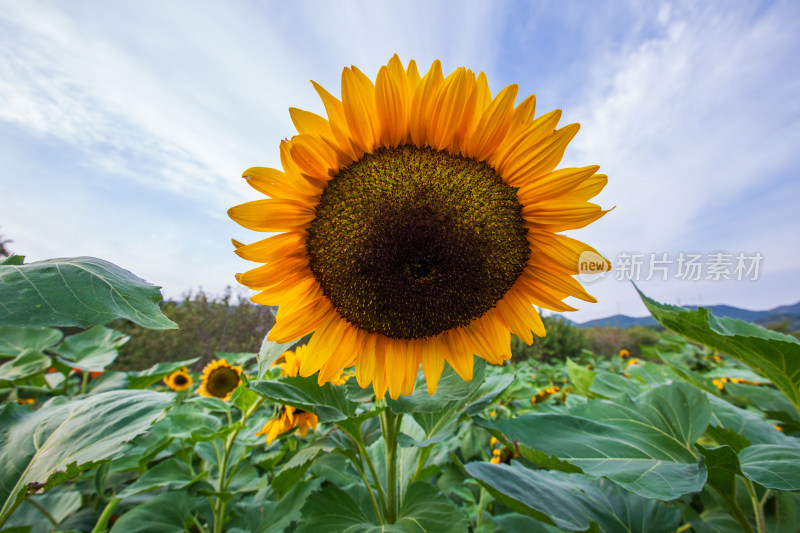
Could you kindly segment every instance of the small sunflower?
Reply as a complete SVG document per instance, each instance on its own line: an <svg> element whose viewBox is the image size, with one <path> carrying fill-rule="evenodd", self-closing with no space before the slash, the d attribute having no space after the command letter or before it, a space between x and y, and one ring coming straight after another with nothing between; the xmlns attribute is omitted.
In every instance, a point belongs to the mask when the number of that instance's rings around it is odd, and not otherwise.
<svg viewBox="0 0 800 533"><path fill-rule="evenodd" d="M166 385L171 389L175 391L182 391L188 389L193 383L193 379L187 372L185 368L174 371L163 380Z"/></svg>
<svg viewBox="0 0 800 533"><path fill-rule="evenodd" d="M201 377L201 384L197 391L200 395L208 397L217 397L227 402L230 398L232 393L238 386L241 380L240 376L242 371L241 367L228 364L224 359L220 359L211 362L203 369Z"/></svg>
<svg viewBox="0 0 800 533"><path fill-rule="evenodd" d="M277 417L269 421L263 427L256 435L267 435L267 445L272 443L277 437L291 430L297 428L302 438L305 437L309 429L316 429L318 423L318 419L316 415L312 413L297 409L291 406L286 405L281 410Z"/></svg>
<svg viewBox="0 0 800 533"><path fill-rule="evenodd" d="M559 232L584 227L607 212L589 201L608 183L596 166L555 170L578 127L577 123L555 129L562 113L556 110L534 119L535 99L532 95L516 105L517 85L507 86L492 99L486 76L461 67L445 78L438 60L423 77L412 60L405 68L396 55L378 73L375 84L356 67L343 69L341 101L314 82L326 110L327 118L291 107L289 112L299 134L279 145L283 170L255 167L244 172L249 184L268 197L231 208L228 215L246 229L279 234L248 245L234 242L238 256L264 265L237 276L239 282L259 292L251 301L280 307L268 340L286 343L314 331L299 370L301 376L317 375L320 385L333 380L352 365L361 388L371 384L378 398L412 393L421 365L430 395L434 393L446 361L464 380L472 380L474 353L495 365L511 358L510 332L529 344L546 332L534 305L557 311L575 310L562 301L569 296L594 302L576 280L580 254L594 249Z"/></svg>
<svg viewBox="0 0 800 533"><path fill-rule="evenodd" d="M621 349L619 353L619 357L624 359L629 357L630 356L630 352L626 349Z"/></svg>

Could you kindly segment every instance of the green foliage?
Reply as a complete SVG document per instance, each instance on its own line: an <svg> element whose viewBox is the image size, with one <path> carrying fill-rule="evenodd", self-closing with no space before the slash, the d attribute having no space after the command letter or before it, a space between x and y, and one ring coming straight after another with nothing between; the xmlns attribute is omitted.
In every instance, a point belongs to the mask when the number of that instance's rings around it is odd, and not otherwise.
<svg viewBox="0 0 800 533"><path fill-rule="evenodd" d="M553 315L543 317L546 333L545 337L534 337L533 343L528 346L516 337L512 337L511 347L514 358L518 360L532 359L540 361L549 361L553 359L563 361L568 357L573 358L578 357L585 346L585 341L583 331L566 320L558 316Z"/></svg>
<svg viewBox="0 0 800 533"><path fill-rule="evenodd" d="M779 333L645 300L658 320L685 337L643 329L605 355L582 349L582 332L558 319L547 318L549 334L524 356L495 367L476 358L472 380L465 382L447 365L434 395L428 395L421 373L412 395L376 400L371 388L361 389L355 380L320 386L316 376L286 377L273 365L287 347L263 340L273 316L269 310L231 301L230 293L219 300L197 295L164 306L185 330L142 333L138 326L120 322L76 332L46 328L65 314L59 309L39 310L40 329L0 325L0 527L8 531L120 531L263 533L323 531L451 532L532 531L656 532L697 531L794 532L800 516L800 414L797 410L797 342ZM228 401L196 395L202 376L186 367L214 353L243 368L239 384ZM301 436L284 407L294 406L294 420L315 420ZM101 302L96 316L119 316L120 309ZM133 362L152 365L144 371L108 370ZM32 270L34 286L41 286L48 270ZM266 427L279 427L282 433L266 444ZM180 390L168 376L178 370L186 389ZM622 347L645 358L617 356Z"/></svg>
<svg viewBox="0 0 800 533"><path fill-rule="evenodd" d="M274 324L274 316L268 307L252 305L243 295L236 296L228 289L221 297L215 298L201 291L194 294L188 294L180 301L169 300L162 303L162 312L180 327L176 330L161 332L144 329L128 321L118 321L111 325L116 329L132 339L120 350L120 357L113 368L120 370L136 370L148 367L157 363L199 357L206 363L216 352L258 352L264 338Z"/></svg>

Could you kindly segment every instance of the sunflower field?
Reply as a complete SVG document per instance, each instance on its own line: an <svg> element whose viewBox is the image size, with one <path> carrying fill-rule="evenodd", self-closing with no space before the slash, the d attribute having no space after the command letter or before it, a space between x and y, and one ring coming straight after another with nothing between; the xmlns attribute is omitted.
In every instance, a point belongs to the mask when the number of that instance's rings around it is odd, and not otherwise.
<svg viewBox="0 0 800 533"><path fill-rule="evenodd" d="M125 270L95 258L72 258L24 264L18 255L0 264L0 425L0 532L94 532L467 531L796 532L800 509L800 416L800 345L796 339L743 322L717 318L705 311L666 306L642 297L655 318L671 331L634 359L625 350L609 360L585 351L578 358L549 364L526 361L493 367L476 358L471 381L446 366L433 396L428 393L421 373L413 394L377 400L372 387L361 388L349 370L324 385L298 374L306 347L290 348L265 340L259 353L221 353L201 372L186 371L197 359L161 363L142 371L107 372L127 338L103 325L121 316L154 330L175 327L158 311L159 291ZM63 336L63 326L83 327L82 332Z"/></svg>
<svg viewBox="0 0 800 533"><path fill-rule="evenodd" d="M591 264L593 274L608 272L611 263L592 247L562 233L587 226L610 212L590 202L609 182L597 165L556 169L579 125L558 126L560 109L537 116L534 95L516 103L518 87L510 84L492 97L485 74L462 67L445 76L438 60L422 75L413 60L405 66L395 54L373 81L355 67L343 69L341 100L314 82L328 118L290 107L289 112L298 134L279 143L281 169L250 167L242 175L260 197L229 209L230 219L261 236L249 244L232 240L236 255L258 265L235 276L264 310L278 307L258 353L197 353L198 347L185 346L186 360L160 360L148 369L111 370L128 336L107 326L121 318L153 331L178 327L162 313L160 289L106 260L83 257L30 262L12 254L0 265L0 533L98 532L124 533L431 532L796 532L800 511L800 340L751 324L640 298L667 332L605 356L566 342L548 363L512 356L512 348L548 335L539 311L572 312L571 299L595 302L576 278Z"/></svg>

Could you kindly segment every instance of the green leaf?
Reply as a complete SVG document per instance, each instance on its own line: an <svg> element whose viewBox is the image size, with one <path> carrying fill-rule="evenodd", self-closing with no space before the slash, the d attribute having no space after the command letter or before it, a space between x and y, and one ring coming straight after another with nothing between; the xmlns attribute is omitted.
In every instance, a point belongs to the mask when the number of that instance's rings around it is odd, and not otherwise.
<svg viewBox="0 0 800 533"><path fill-rule="evenodd" d="M460 533L468 530L468 522L465 513L461 510L431 485L425 482L413 482L408 488L404 497L396 525L409 532L423 532Z"/></svg>
<svg viewBox="0 0 800 533"><path fill-rule="evenodd" d="M284 378L277 381L263 381L250 384L251 388L260 394L276 402L289 405L307 411L315 413L321 422L334 422L344 420L355 415L359 404L347 399L344 386L335 386L329 383L322 386L317 385L317 376Z"/></svg>
<svg viewBox="0 0 800 533"><path fill-rule="evenodd" d="M342 453L352 459L355 464L358 460L353 450L349 449L348 445L334 435L321 438L299 450L281 469L275 476L272 482L272 486L281 496L285 495L300 481L315 459L321 454L329 454L333 452Z"/></svg>
<svg viewBox="0 0 800 533"><path fill-rule="evenodd" d="M68 517L81 508L82 504L82 496L80 492L72 490L68 491L60 490L31 496L29 500L33 500L48 512L59 525ZM29 501L23 501L5 525L10 526L22 527L32 524L31 533L49 533L53 531L53 526L45 517L39 508Z"/></svg>
<svg viewBox="0 0 800 533"><path fill-rule="evenodd" d="M749 479L767 488L788 491L800 491L800 446L792 445L755 445L744 449L739 454L742 474Z"/></svg>
<svg viewBox="0 0 800 533"><path fill-rule="evenodd" d="M48 260L21 265L0 265L0 325L20 327L69 326L88 327L105 324L117 318L126 318L148 329L174 329L178 326L163 315L158 306L162 298L159 289L114 264L100 259L88 257L79 257Z"/></svg>
<svg viewBox="0 0 800 533"><path fill-rule="evenodd" d="M427 483L415 482L410 485L404 499L395 524L379 526L369 503L362 505L356 502L350 494L332 485L328 485L308 498L302 512L304 519L298 525L296 533L314 533L321 531L359 533L397 532L420 533L426 532L447 533L461 533L468 530L468 523L463 512L447 498ZM359 493L364 491L359 488Z"/></svg>
<svg viewBox="0 0 800 533"><path fill-rule="evenodd" d="M195 478L192 473L188 465L176 459L168 459L149 469L133 483L119 493L117 497L126 498L138 494L160 488L166 488L170 490L182 489L193 482Z"/></svg>
<svg viewBox="0 0 800 533"><path fill-rule="evenodd" d="M252 533L282 533L294 521L302 517L301 510L309 494L319 489L321 479L316 479L311 481L298 483L284 496L277 501L265 501L263 493L255 493L249 500L245 499L236 505L236 511L245 521L246 527L243 532Z"/></svg>
<svg viewBox="0 0 800 533"><path fill-rule="evenodd" d="M107 366L114 362L118 355L117 349L128 341L129 337L117 331L101 326L97 326L80 333L67 337L55 348L50 350L57 355L60 361L66 365L86 371L104 371Z"/></svg>
<svg viewBox="0 0 800 533"><path fill-rule="evenodd" d="M721 494L728 496L734 495L736 488L736 475L740 473L739 459L734 449L726 445L713 448L708 448L698 445L696 446L705 459L705 463L708 474L707 483L714 488Z"/></svg>
<svg viewBox="0 0 800 533"><path fill-rule="evenodd" d="M582 365L578 365L569 358L566 359L566 364L570 381L572 383L574 392L582 396L589 397L593 397L590 392L590 388L595 378L596 372L593 371Z"/></svg>
<svg viewBox="0 0 800 533"><path fill-rule="evenodd" d="M701 489L706 479L706 473L692 446L705 430L711 417L711 410L703 393L684 383L679 382L654 388L632 400L624 397L614 402L602 400L590 401L576 406L567 414L546 413L525 415L517 418L492 421L479 420L481 426L502 431L508 440L517 440L520 444L551 454L580 468L585 473L595 477L606 477L628 490L645 497L669 500Z"/></svg>
<svg viewBox="0 0 800 533"><path fill-rule="evenodd" d="M43 372L51 366L51 358L38 351L31 349L26 349L12 360L7 362L0 367L0 380L4 380L10 382L26 378Z"/></svg>
<svg viewBox="0 0 800 533"><path fill-rule="evenodd" d="M16 356L28 349L41 352L50 348L59 342L63 336L62 331L51 328L20 328L0 326L0 356Z"/></svg>
<svg viewBox="0 0 800 533"><path fill-rule="evenodd" d="M1 517L16 499L22 497L29 488L51 486L63 481L98 462L119 456L125 451L121 445L148 429L153 421L161 415L172 399L172 395L148 391L110 391L71 401L50 400L38 410L21 419L8 429L8 437L0 453L0 487Z"/></svg>
<svg viewBox="0 0 800 533"><path fill-rule="evenodd" d="M173 438L189 440L194 442L215 439L219 434L222 424L218 418L202 411L189 404L182 404L175 407L168 412L166 418L159 423L159 427L166 427L168 435Z"/></svg>
<svg viewBox="0 0 800 533"><path fill-rule="evenodd" d="M513 510L569 531L583 531L596 523L600 531L611 533L624 532L649 533L674 532L678 525L680 517L677 509L658 501L646 499L629 493L607 482L601 481L591 481L583 475L541 470L532 470L524 467L518 463L494 465L486 462L473 462L465 466L468 473L474 477L500 501Z"/></svg>
<svg viewBox="0 0 800 533"><path fill-rule="evenodd" d="M717 318L706 307L693 310L657 303L640 292L640 296L655 319L664 326L692 340L721 351L742 362L758 373L766 377L789 398L796 410L800 413L800 341L794 337L763 328L752 323L726 318Z"/></svg>
<svg viewBox="0 0 800 533"><path fill-rule="evenodd" d="M22 256L13 254L7 257L0 260L0 265L22 265L24 261L25 256Z"/></svg>
<svg viewBox="0 0 800 533"><path fill-rule="evenodd" d="M264 338L258 353L258 360L259 368L257 377L258 381L262 380L266 374L275 362L285 351L289 350L294 343L294 341L286 344L276 343L268 340L269 332Z"/></svg>
<svg viewBox="0 0 800 533"><path fill-rule="evenodd" d="M135 507L121 516L115 523L110 533L185 533L185 523L193 506L193 500L188 494L180 492L166 492L156 496L147 502Z"/></svg>
<svg viewBox="0 0 800 533"><path fill-rule="evenodd" d="M790 444L790 438L774 428L772 424L766 421L762 414L749 410L739 408L712 394L705 394L712 408L712 415L711 424L717 429L730 430L726 432L714 431L709 427L709 431L715 439L719 438L726 439L718 443L731 445L737 452L750 444ZM733 436L732 434L738 434L739 438Z"/></svg>
<svg viewBox="0 0 800 533"><path fill-rule="evenodd" d="M634 381L621 375L609 372L597 372L589 389L590 392L597 396L610 399L628 394L633 395L639 394L642 390L641 385Z"/></svg>
<svg viewBox="0 0 800 533"><path fill-rule="evenodd" d="M158 363L147 369L142 371L128 373L128 386L132 389L142 389L148 387L177 370L191 365L198 361L199 357L175 362L166 362Z"/></svg>

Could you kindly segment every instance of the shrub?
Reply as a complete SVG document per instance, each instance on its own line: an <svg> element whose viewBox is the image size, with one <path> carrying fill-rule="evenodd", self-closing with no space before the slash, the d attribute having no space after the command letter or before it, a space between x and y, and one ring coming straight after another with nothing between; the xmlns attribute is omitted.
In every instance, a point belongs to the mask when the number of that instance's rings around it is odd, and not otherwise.
<svg viewBox="0 0 800 533"><path fill-rule="evenodd" d="M188 292L181 301L166 300L161 307L165 315L179 325L179 329L163 331L145 329L126 320L115 321L111 327L130 336L131 340L120 349L120 355L114 368L118 370L140 370L162 361L174 361L201 356L201 360L195 366L199 368L214 356L214 352L257 352L265 335L274 324L274 315L268 307L251 304L243 293L234 294L229 286L220 297L209 296L201 290L193 294Z"/></svg>
<svg viewBox="0 0 800 533"><path fill-rule="evenodd" d="M532 345L528 346L516 337L512 335L511 348L513 356L519 360L532 359L543 361L554 359L562 361L569 357L574 359L578 357L585 346L585 340L582 331L570 322L558 316L545 316L543 320L546 331L546 336L542 338L534 336L534 341Z"/></svg>

